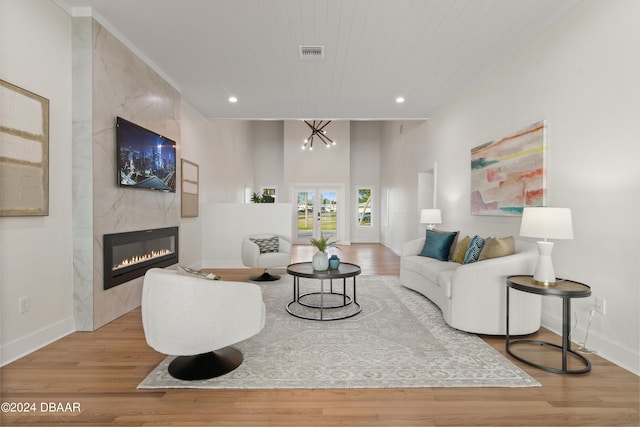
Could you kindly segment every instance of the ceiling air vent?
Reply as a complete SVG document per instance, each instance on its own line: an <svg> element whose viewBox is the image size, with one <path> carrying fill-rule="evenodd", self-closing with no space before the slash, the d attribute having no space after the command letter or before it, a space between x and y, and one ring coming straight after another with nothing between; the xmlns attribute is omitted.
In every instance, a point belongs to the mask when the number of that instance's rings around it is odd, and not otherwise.
<svg viewBox="0 0 640 427"><path fill-rule="evenodd" d="M299 46L300 58L302 60L324 60L324 46Z"/></svg>

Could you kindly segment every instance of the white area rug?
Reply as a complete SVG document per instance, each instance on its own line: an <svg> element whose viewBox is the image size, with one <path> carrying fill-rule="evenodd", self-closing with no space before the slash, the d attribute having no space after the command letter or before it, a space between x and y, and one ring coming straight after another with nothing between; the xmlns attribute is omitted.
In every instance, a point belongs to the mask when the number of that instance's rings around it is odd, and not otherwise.
<svg viewBox="0 0 640 427"><path fill-rule="evenodd" d="M172 378L166 368L174 357L168 357L139 384L138 388L207 388L254 389L289 388L403 388L426 387L526 387L541 386L538 382L508 360L477 336L452 329L443 320L441 311L424 296L401 286L397 276L357 276L357 300L362 306L362 313L348 319L323 322L299 319L287 313L284 306L292 299L292 277L285 275L278 281L261 285L267 310L266 326L261 333L234 346L243 352L245 359L242 365L234 371L221 377L202 381L184 381ZM302 293L318 290L320 281L302 279L301 284ZM347 292L351 293L351 279L347 279ZM329 284L325 280L325 291Z"/></svg>

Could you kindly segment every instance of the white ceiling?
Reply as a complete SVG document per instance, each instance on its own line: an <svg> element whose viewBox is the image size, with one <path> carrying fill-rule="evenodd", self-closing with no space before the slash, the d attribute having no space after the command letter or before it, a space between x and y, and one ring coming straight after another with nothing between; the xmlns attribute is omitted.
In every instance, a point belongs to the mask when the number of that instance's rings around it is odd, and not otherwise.
<svg viewBox="0 0 640 427"><path fill-rule="evenodd" d="M488 71L529 42L575 4L577 0L56 0L76 15L84 15L91 6L93 16L135 51L139 53L181 91L183 100L206 118L281 119L421 119L430 117ZM325 59L321 61L300 61L299 45L321 45L325 47ZM240 100L233 105L227 101L232 94ZM407 99L402 105L394 101L399 95Z"/></svg>

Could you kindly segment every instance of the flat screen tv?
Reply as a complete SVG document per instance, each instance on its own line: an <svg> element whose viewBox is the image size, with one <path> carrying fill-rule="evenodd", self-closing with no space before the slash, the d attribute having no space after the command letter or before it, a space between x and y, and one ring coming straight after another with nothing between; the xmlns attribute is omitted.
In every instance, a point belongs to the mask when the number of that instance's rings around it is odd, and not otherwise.
<svg viewBox="0 0 640 427"><path fill-rule="evenodd" d="M119 186L141 188L170 192L176 192L176 142L117 116L116 123L118 177Z"/></svg>

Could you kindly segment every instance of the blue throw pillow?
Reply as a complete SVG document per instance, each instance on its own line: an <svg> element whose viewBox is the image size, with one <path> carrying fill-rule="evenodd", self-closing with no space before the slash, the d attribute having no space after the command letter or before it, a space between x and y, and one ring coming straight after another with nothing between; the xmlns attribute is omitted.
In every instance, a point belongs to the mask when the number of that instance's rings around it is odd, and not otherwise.
<svg viewBox="0 0 640 427"><path fill-rule="evenodd" d="M482 237L475 235L471 240L467 248L464 259L463 264L472 263L478 261L481 251L485 243L485 239L481 238Z"/></svg>
<svg viewBox="0 0 640 427"><path fill-rule="evenodd" d="M449 257L450 248L458 232L446 233L436 232L431 230L427 230L426 233L425 243L421 253L418 255L437 259L443 261L447 261Z"/></svg>

